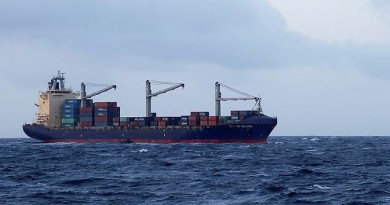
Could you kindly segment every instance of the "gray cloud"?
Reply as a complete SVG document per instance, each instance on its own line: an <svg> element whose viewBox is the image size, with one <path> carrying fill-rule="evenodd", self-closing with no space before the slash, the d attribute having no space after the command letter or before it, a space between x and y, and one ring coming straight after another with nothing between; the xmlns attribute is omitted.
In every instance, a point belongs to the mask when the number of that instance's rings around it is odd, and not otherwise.
<svg viewBox="0 0 390 205"><path fill-rule="evenodd" d="M382 53L389 51L389 46L353 45L332 45L322 42L308 39L297 33L287 31L285 23L281 16L265 1L243 1L225 0L209 1L203 0L194 2L180 0L158 1L114 1L110 2L94 1L45 1L6 1L1 3L0 8L2 35L8 37L20 36L43 41L57 47L65 47L93 55L101 61L122 61L131 56L137 56L171 62L209 62L233 68L271 68L295 65L306 65L355 66L372 71L374 65L377 73L388 72L380 67L389 65L389 61L381 57Z"/></svg>

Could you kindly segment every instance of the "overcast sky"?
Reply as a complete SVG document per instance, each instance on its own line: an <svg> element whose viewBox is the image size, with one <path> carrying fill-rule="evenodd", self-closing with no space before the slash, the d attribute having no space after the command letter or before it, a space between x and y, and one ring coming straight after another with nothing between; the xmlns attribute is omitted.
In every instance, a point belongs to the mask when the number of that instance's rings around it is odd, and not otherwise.
<svg viewBox="0 0 390 205"><path fill-rule="evenodd" d="M81 82L118 85L118 89L96 97L94 101L118 101L122 116L145 116L145 79L185 83L186 87L152 99L152 111L161 116L185 115L193 111L209 111L214 115L214 83L218 81L237 89L262 98L262 106L265 114L278 117L278 124L272 135L352 135L390 135L390 129L390 2L385 0L201 0L194 1L184 0L81 1L30 0L0 1L0 81L1 99L0 137L25 137L21 125L34 121L37 110L34 104L38 101L38 91L46 89L47 82L59 70L66 73L67 86L79 91ZM222 115L228 115L230 110L251 109L255 102L223 102ZM240 97L223 89L222 97ZM88 87L87 93L104 87ZM152 87L155 92L163 87Z"/></svg>

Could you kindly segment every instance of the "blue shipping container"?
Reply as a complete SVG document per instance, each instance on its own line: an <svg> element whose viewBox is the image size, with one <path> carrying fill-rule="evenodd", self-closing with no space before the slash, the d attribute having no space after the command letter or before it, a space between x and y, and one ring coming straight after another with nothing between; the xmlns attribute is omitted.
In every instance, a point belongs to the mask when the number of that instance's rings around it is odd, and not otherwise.
<svg viewBox="0 0 390 205"><path fill-rule="evenodd" d="M63 115L62 113L62 118L79 118L79 114L77 113L64 113Z"/></svg>
<svg viewBox="0 0 390 205"><path fill-rule="evenodd" d="M79 114L80 119L82 117L93 117L93 113L91 112L87 113L81 112Z"/></svg>
<svg viewBox="0 0 390 205"><path fill-rule="evenodd" d="M80 106L81 102L81 99L66 99L64 102L64 104L79 104Z"/></svg>
<svg viewBox="0 0 390 205"><path fill-rule="evenodd" d="M80 122L93 122L93 117L80 117Z"/></svg>
<svg viewBox="0 0 390 205"><path fill-rule="evenodd" d="M69 108L65 109L61 109L61 113L62 115L67 114L79 114L79 109L77 108Z"/></svg>

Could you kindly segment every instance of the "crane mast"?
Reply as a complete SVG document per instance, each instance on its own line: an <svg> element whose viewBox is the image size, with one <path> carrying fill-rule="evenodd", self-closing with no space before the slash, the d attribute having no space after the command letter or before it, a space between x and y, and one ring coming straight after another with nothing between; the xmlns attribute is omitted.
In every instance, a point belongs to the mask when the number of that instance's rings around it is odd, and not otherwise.
<svg viewBox="0 0 390 205"><path fill-rule="evenodd" d="M155 81L147 80L146 83L146 117L151 117L151 101L152 97L155 97L159 95L176 89L180 87L183 87L184 89L184 84L182 83L171 83L167 82ZM173 84L174 85L170 87L156 92L152 93L151 87L151 83L169 84Z"/></svg>
<svg viewBox="0 0 390 205"><path fill-rule="evenodd" d="M215 85L215 115L217 116L221 116L221 101L229 101L248 100L255 100L256 104L255 103L256 109L261 115L263 113L262 110L260 102L261 102L261 98L260 97L256 97L237 90L218 82L216 82ZM247 97L235 98L222 98L221 93L221 86L232 91Z"/></svg>
<svg viewBox="0 0 390 205"><path fill-rule="evenodd" d="M92 93L88 95L86 95L86 87L84 83L81 83L81 91L80 95L81 101L81 107L86 107L86 99L91 98L95 96L108 91L112 89L116 89L116 85L111 85L105 88L98 91Z"/></svg>

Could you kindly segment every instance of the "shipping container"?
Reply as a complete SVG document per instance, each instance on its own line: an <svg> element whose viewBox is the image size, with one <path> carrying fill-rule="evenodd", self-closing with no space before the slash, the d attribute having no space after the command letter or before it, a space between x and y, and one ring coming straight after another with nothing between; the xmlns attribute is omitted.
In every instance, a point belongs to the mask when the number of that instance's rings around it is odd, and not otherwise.
<svg viewBox="0 0 390 205"><path fill-rule="evenodd" d="M219 122L228 122L226 121L231 119L231 116L219 116Z"/></svg>
<svg viewBox="0 0 390 205"><path fill-rule="evenodd" d="M113 118L112 117L102 116L95 116L94 121L97 122L113 122Z"/></svg>
<svg viewBox="0 0 390 205"><path fill-rule="evenodd" d="M231 111L231 116L239 116L239 111Z"/></svg>
<svg viewBox="0 0 390 205"><path fill-rule="evenodd" d="M68 108L64 109L61 109L61 113L64 114L79 113L79 108Z"/></svg>
<svg viewBox="0 0 390 205"><path fill-rule="evenodd" d="M200 124L202 126L208 126L208 121L201 121Z"/></svg>
<svg viewBox="0 0 390 205"><path fill-rule="evenodd" d="M158 124L158 126L164 127L167 126L167 122L165 121L159 121Z"/></svg>
<svg viewBox="0 0 390 205"><path fill-rule="evenodd" d="M199 121L194 120L190 120L189 123L190 126L198 126L199 125Z"/></svg>
<svg viewBox="0 0 390 205"><path fill-rule="evenodd" d="M138 121L133 121L129 124L133 127L139 126L138 125Z"/></svg>
<svg viewBox="0 0 390 205"><path fill-rule="evenodd" d="M150 126L158 126L158 122L154 121L152 121L151 123L150 121Z"/></svg>
<svg viewBox="0 0 390 205"><path fill-rule="evenodd" d="M130 117L120 117L120 121L123 122L130 122Z"/></svg>
<svg viewBox="0 0 390 205"><path fill-rule="evenodd" d="M66 103L62 104L61 110L62 109L79 109L80 108L80 104L64 104Z"/></svg>
<svg viewBox="0 0 390 205"><path fill-rule="evenodd" d="M91 122L84 121L80 121L79 124L80 127L89 127L93 126L93 123Z"/></svg>
<svg viewBox="0 0 390 205"><path fill-rule="evenodd" d="M235 121L239 120L239 117L237 116L231 116L231 120L235 120Z"/></svg>
<svg viewBox="0 0 390 205"><path fill-rule="evenodd" d="M76 118L76 119L80 117L78 113L65 113L60 116L63 118Z"/></svg>
<svg viewBox="0 0 390 205"><path fill-rule="evenodd" d="M64 102L64 104L79 104L80 106L81 102L81 99L66 99Z"/></svg>
<svg viewBox="0 0 390 205"><path fill-rule="evenodd" d="M208 121L209 117L207 116L201 116L200 119L200 121Z"/></svg>
<svg viewBox="0 0 390 205"><path fill-rule="evenodd" d="M80 113L90 113L88 112L92 113L93 111L93 107L82 107L84 108L80 108Z"/></svg>
<svg viewBox="0 0 390 205"><path fill-rule="evenodd" d="M63 123L61 124L63 128L64 127L77 127L78 125L77 121L76 123Z"/></svg>
<svg viewBox="0 0 390 205"><path fill-rule="evenodd" d="M80 122L93 122L93 117L80 117Z"/></svg>
<svg viewBox="0 0 390 205"><path fill-rule="evenodd" d="M181 116L180 123L182 125L188 125L189 124L189 120L190 116Z"/></svg>
<svg viewBox="0 0 390 205"><path fill-rule="evenodd" d="M62 118L62 123L65 124L76 123L76 125L78 121L79 123L79 120L74 118Z"/></svg>
<svg viewBox="0 0 390 205"><path fill-rule="evenodd" d="M209 116L209 112L191 112L191 116Z"/></svg>
<svg viewBox="0 0 390 205"><path fill-rule="evenodd" d="M94 124L96 128L97 127L102 127L113 126L113 122L96 122L96 120Z"/></svg>
<svg viewBox="0 0 390 205"><path fill-rule="evenodd" d="M95 102L94 105L96 107L117 107L117 102Z"/></svg>
<svg viewBox="0 0 390 205"><path fill-rule="evenodd" d="M85 117L93 117L94 116L92 112L89 113L85 112L81 112L79 115L80 118Z"/></svg>
<svg viewBox="0 0 390 205"><path fill-rule="evenodd" d="M209 121L219 121L219 116L209 116Z"/></svg>
<svg viewBox="0 0 390 205"><path fill-rule="evenodd" d="M209 121L208 124L210 126L215 126L219 123L216 121Z"/></svg>

